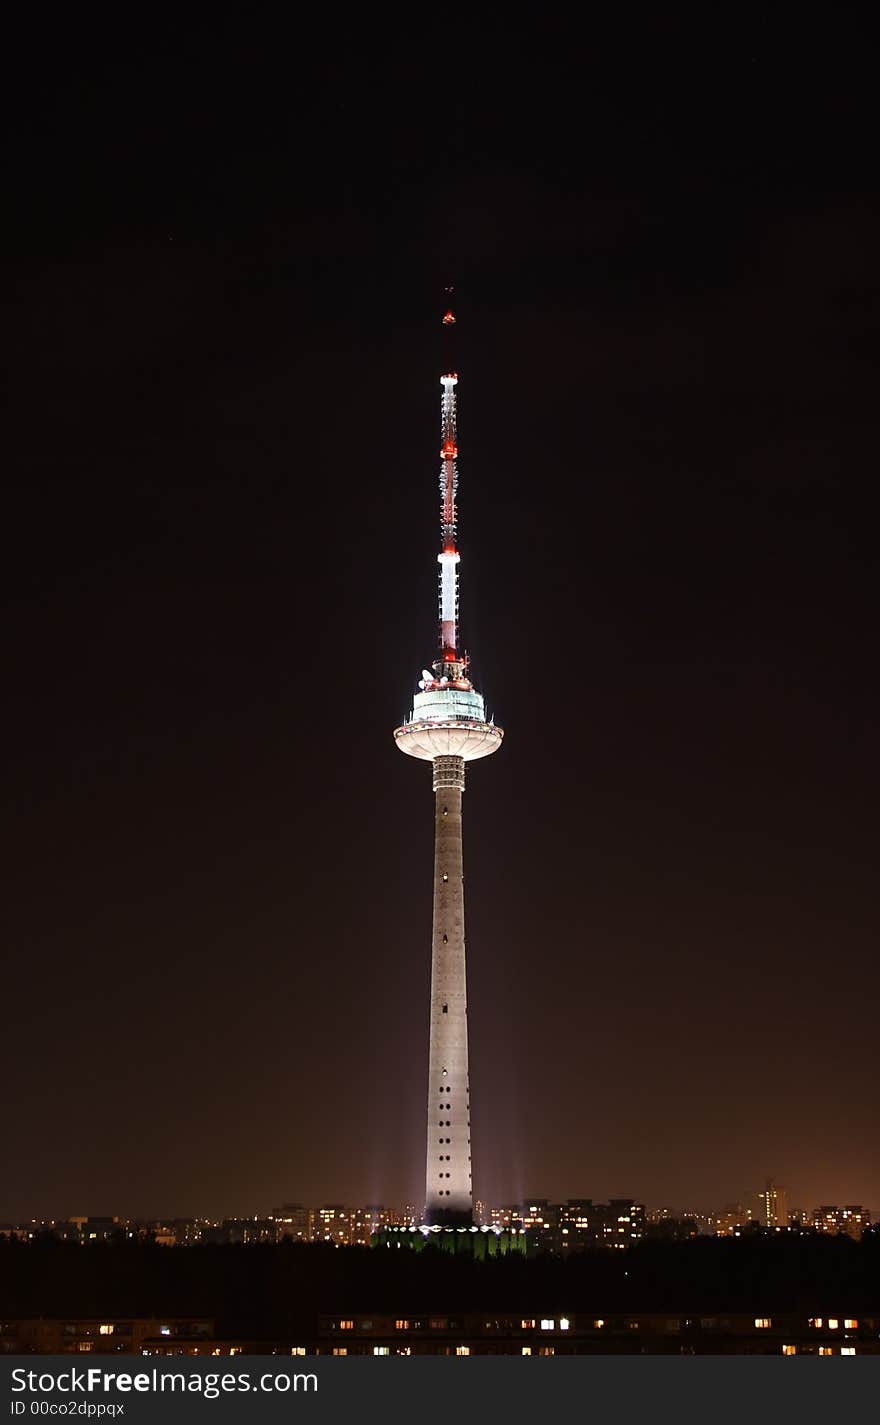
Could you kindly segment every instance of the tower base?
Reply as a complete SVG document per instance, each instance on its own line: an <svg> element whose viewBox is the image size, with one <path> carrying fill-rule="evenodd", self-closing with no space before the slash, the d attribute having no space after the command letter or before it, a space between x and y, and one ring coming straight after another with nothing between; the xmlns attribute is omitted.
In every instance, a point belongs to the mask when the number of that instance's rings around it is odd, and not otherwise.
<svg viewBox="0 0 880 1425"><path fill-rule="evenodd" d="M527 1235L524 1229L423 1226L419 1228L390 1227L382 1228L371 1236L370 1246L375 1249L403 1249L418 1252L429 1249L461 1257L467 1257L480 1261L509 1256L526 1257L528 1252Z"/></svg>
<svg viewBox="0 0 880 1425"><path fill-rule="evenodd" d="M470 1228L474 1225L472 1212L432 1207L425 1211L425 1225L430 1227L457 1228Z"/></svg>

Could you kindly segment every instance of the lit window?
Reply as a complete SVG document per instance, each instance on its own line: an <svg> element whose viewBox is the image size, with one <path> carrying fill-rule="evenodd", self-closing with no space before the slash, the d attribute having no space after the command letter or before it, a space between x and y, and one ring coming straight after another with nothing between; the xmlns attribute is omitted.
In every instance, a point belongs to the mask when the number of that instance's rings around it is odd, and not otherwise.
<svg viewBox="0 0 880 1425"><path fill-rule="evenodd" d="M386 1346L375 1346L373 1349L374 1356L386 1356L390 1354L390 1349Z"/></svg>
<svg viewBox="0 0 880 1425"><path fill-rule="evenodd" d="M159 1335L166 1337L171 1336L171 1330L170 1326L164 1325L160 1327Z"/></svg>
<svg viewBox="0 0 880 1425"><path fill-rule="evenodd" d="M539 1355L548 1356L555 1355L555 1347L552 1345L544 1345L539 1348Z"/></svg>
<svg viewBox="0 0 880 1425"><path fill-rule="evenodd" d="M605 1323L604 1319L600 1318L593 1321L593 1329L600 1329L604 1327Z"/></svg>
<svg viewBox="0 0 880 1425"><path fill-rule="evenodd" d="M782 1347L782 1354L786 1356L793 1356L797 1354L797 1349L796 1345L790 1344L784 1344Z"/></svg>
<svg viewBox="0 0 880 1425"><path fill-rule="evenodd" d="M521 1319L521 1328L525 1330L526 1329L534 1329L535 1325L535 1319Z"/></svg>
<svg viewBox="0 0 880 1425"><path fill-rule="evenodd" d="M808 1326L815 1329L821 1329L823 1325L823 1318L810 1318L808 1321Z"/></svg>
<svg viewBox="0 0 880 1425"><path fill-rule="evenodd" d="M347 1348L343 1348L335 1347L332 1352L334 1356L347 1356L348 1353Z"/></svg>
<svg viewBox="0 0 880 1425"><path fill-rule="evenodd" d="M555 1330L555 1320L550 1318L543 1318L540 1322L540 1330Z"/></svg>
<svg viewBox="0 0 880 1425"><path fill-rule="evenodd" d="M818 1352L819 1356L833 1356L834 1352L834 1348L829 1346L819 1347Z"/></svg>
<svg viewBox="0 0 880 1425"><path fill-rule="evenodd" d="M99 1327L99 1335L112 1335L114 1332L114 1324L101 1324Z"/></svg>
<svg viewBox="0 0 880 1425"><path fill-rule="evenodd" d="M756 1329L768 1329L771 1325L771 1318L754 1318L754 1324Z"/></svg>
<svg viewBox="0 0 880 1425"><path fill-rule="evenodd" d="M858 1319L847 1318L843 1320L845 1329L858 1329Z"/></svg>
<svg viewBox="0 0 880 1425"><path fill-rule="evenodd" d="M306 1356L306 1348L303 1346L292 1346L290 1354L293 1356Z"/></svg>
<svg viewBox="0 0 880 1425"><path fill-rule="evenodd" d="M840 1355L856 1355L856 1348L852 1347L847 1347L841 1347Z"/></svg>
<svg viewBox="0 0 880 1425"><path fill-rule="evenodd" d="M92 1350L93 1343L89 1341L82 1341L77 1343L77 1350L80 1352L91 1352Z"/></svg>
<svg viewBox="0 0 880 1425"><path fill-rule="evenodd" d="M532 1346L524 1346L521 1351L522 1356L532 1356Z"/></svg>
<svg viewBox="0 0 880 1425"><path fill-rule="evenodd" d="M352 1330L354 1324L352 1319L344 1319L339 1321L339 1330Z"/></svg>
<svg viewBox="0 0 880 1425"><path fill-rule="evenodd" d="M467 1346L461 1345L456 1347L456 1356L470 1356L470 1348Z"/></svg>
<svg viewBox="0 0 880 1425"><path fill-rule="evenodd" d="M828 1318L828 1329L835 1330L839 1328L839 1319L835 1318Z"/></svg>
<svg viewBox="0 0 880 1425"><path fill-rule="evenodd" d="M559 1324L560 1330L565 1331L569 1330L570 1324L570 1320L567 1318L560 1318Z"/></svg>
<svg viewBox="0 0 880 1425"><path fill-rule="evenodd" d="M395 1321L395 1330L408 1330L410 1326L409 1320L403 1319L399 1319Z"/></svg>

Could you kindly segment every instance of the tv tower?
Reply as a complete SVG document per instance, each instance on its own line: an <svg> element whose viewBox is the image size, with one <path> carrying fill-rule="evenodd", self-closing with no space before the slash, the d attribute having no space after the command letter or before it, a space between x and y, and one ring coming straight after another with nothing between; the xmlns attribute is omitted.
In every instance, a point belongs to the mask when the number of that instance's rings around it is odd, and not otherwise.
<svg viewBox="0 0 880 1425"><path fill-rule="evenodd" d="M457 484L456 371L441 375L441 547L439 562L439 654L429 671L423 668L411 715L393 734L402 752L432 763L435 800L435 836L425 1221L430 1225L471 1226L472 1194L462 833L462 795L465 785L465 763L497 752L504 731L485 717L484 700L468 678L468 660L459 643L458 616ZM441 324L450 335L457 321L451 307L452 288L446 288L448 302Z"/></svg>

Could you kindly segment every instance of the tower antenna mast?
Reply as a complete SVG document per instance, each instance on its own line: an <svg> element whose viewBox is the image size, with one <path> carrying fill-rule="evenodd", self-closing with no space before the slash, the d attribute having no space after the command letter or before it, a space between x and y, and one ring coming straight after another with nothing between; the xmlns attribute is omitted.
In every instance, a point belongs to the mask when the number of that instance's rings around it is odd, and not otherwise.
<svg viewBox="0 0 880 1425"><path fill-rule="evenodd" d="M458 638L458 567L460 556L457 547L457 521L458 457L456 400L457 372L449 370L441 378L441 460L440 483L441 505L441 551L438 556L440 567L440 663L442 667L435 666L438 676L463 674L467 660L459 657ZM442 319L443 327L449 331L454 329L456 320L451 303L453 288L449 287L445 290L449 301Z"/></svg>

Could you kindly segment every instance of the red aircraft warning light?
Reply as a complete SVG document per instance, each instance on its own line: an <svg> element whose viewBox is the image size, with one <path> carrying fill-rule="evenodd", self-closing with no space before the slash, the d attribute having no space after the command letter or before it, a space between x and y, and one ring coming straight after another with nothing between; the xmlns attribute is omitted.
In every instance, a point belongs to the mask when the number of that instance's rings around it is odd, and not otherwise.
<svg viewBox="0 0 880 1425"><path fill-rule="evenodd" d="M447 310L443 316L442 320L442 324L447 326L455 324L456 318L451 310Z"/></svg>

